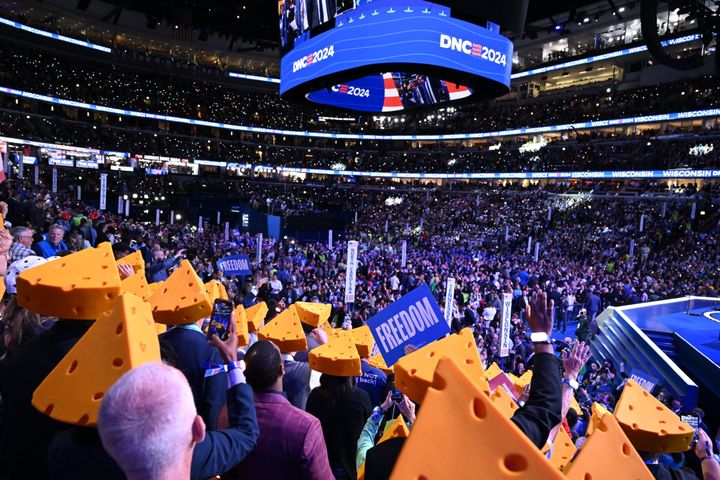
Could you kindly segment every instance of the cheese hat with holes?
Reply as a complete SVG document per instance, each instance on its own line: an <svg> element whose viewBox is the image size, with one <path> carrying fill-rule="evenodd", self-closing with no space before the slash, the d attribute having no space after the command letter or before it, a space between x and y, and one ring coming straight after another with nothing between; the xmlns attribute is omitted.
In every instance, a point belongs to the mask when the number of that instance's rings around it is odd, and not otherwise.
<svg viewBox="0 0 720 480"><path fill-rule="evenodd" d="M26 270L17 275L16 285L18 305L26 309L41 315L53 316L63 319L96 319L104 312L110 309L113 301L120 293L122 289L121 281L110 244L106 242L95 248L88 248Z"/></svg>

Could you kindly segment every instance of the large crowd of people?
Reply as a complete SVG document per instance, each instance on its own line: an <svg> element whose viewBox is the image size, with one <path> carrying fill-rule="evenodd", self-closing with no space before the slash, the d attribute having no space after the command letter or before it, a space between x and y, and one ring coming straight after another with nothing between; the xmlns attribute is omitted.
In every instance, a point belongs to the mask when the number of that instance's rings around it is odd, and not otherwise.
<svg viewBox="0 0 720 480"><path fill-rule="evenodd" d="M353 199L359 218L348 226L346 237L360 241L356 302L344 304L346 243L301 243L291 238L264 239L261 259L255 259L252 278L227 278L217 269L216 260L230 254L247 254L255 258L257 237L233 228L226 240L222 227L209 224L200 233L194 224L183 222L157 225L100 212L74 199L71 194L52 195L42 187L11 180L3 184L3 213L9 230L0 235L7 258L8 280L25 258L61 256L109 241L118 258L138 249L147 263L148 281L163 281L184 257L189 260L203 281L221 281L237 304L249 306L264 300L269 307L268 320L299 300L332 304L331 324L359 326L401 296L425 282L442 305L447 277L456 278L457 287L451 314L453 331L471 327L483 365L502 363L507 373L520 376L532 366L533 349L526 308L539 288L555 303L550 316L558 335L564 335L570 324L579 340L591 341L598 332L593 320L606 307L694 294L714 297L720 284L717 236L720 225L716 212L691 219L691 205L686 202L628 201L559 196L540 191L512 192L479 189L476 194L430 190L398 193L362 192ZM390 403L377 393L379 381L374 376L371 383L358 382L356 389L374 392L372 405L359 392L347 398L365 410L361 424L342 433L329 433L326 423L339 421L324 394L316 393L324 401L306 399L308 411L323 425L312 440L317 456L325 453L318 445L324 435L330 464L316 457L307 478L329 478L328 467L336 478L355 478L355 471L348 473L348 461L354 462L353 443L374 406L388 411ZM612 411L628 375L622 363L591 361L576 395L587 420L591 403L598 402ZM9 313L3 316L3 349L7 365L35 337L45 335L55 319ZM512 291L512 354L503 360L499 357L499 294ZM265 378L266 372L247 371L248 382L257 392L274 389L279 377ZM247 351L249 370L256 354L266 362L277 351L261 343ZM121 437L106 442L102 431L104 445L125 470ZM253 206L268 208L262 188L246 197ZM571 429L574 439L581 438L588 423L572 417ZM329 191L306 189L297 202L312 202L313 195L336 196ZM259 471L262 459L240 463L240 471ZM661 388L655 393L675 410L679 403ZM408 242L406 264L401 263L401 241ZM323 202L319 196L314 201L330 210L346 207ZM532 259L535 242L540 242L538 260ZM409 402L400 409L410 417ZM109 405L106 416L118 416ZM299 206L299 216L312 210ZM7 405L6 415L12 415L12 404ZM329 382L319 388L336 389ZM629 240L636 242L631 256ZM213 428L213 416L205 422Z"/></svg>

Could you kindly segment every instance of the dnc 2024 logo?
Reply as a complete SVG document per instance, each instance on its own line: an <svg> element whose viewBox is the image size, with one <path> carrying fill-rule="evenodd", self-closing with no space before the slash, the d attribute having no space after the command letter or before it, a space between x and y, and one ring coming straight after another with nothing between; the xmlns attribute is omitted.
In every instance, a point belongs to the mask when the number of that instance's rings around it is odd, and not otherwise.
<svg viewBox="0 0 720 480"><path fill-rule="evenodd" d="M310 54L304 56L297 60L293 62L293 74L311 65L325 60L334 56L334 45L320 49Z"/></svg>
<svg viewBox="0 0 720 480"><path fill-rule="evenodd" d="M507 55L488 47L478 43L445 34L440 34L440 48L447 49L455 51L480 58L496 64L506 66L507 62Z"/></svg>
<svg viewBox="0 0 720 480"><path fill-rule="evenodd" d="M369 89L354 87L346 84L334 85L336 86L331 87L332 92L356 97L361 97L370 98L370 91Z"/></svg>

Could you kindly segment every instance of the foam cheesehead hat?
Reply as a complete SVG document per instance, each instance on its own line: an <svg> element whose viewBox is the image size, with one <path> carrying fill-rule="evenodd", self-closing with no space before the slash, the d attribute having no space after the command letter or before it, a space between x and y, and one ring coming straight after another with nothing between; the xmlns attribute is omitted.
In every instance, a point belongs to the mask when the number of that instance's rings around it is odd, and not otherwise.
<svg viewBox="0 0 720 480"><path fill-rule="evenodd" d="M36 389L32 398L32 404L38 410L56 420L67 423L86 426L96 425L100 403L105 393L124 373L144 363L160 361L160 348L150 305L131 293L123 293L115 298L109 310L99 316L95 322Z"/></svg>
<svg viewBox="0 0 720 480"><path fill-rule="evenodd" d="M358 327L351 330L353 341L361 358L369 358L373 347L375 343L374 339L368 326L364 325L359 327Z"/></svg>
<svg viewBox="0 0 720 480"><path fill-rule="evenodd" d="M311 302L295 302L294 304L296 307L300 318L303 323L312 326L316 328L327 322L330 316L332 308L331 304L326 304Z"/></svg>
<svg viewBox="0 0 720 480"><path fill-rule="evenodd" d="M269 340L276 344L280 351L285 353L303 351L307 349L307 340L301 322L294 304L279 314L258 331L258 338L261 340ZM248 318L248 322L250 322L250 309L247 310Z"/></svg>
<svg viewBox="0 0 720 480"><path fill-rule="evenodd" d="M137 250L116 261L117 265L123 265L123 264L132 266L135 273L141 272L145 272L145 262L141 252Z"/></svg>
<svg viewBox="0 0 720 480"><path fill-rule="evenodd" d="M165 282L154 291L149 301L151 305L154 318L156 322L168 325L180 325L189 324L210 316L212 312L212 303L208 296L204 285L188 260L183 260L179 266L168 278Z"/></svg>
<svg viewBox="0 0 720 480"><path fill-rule="evenodd" d="M30 311L47 316L52 316L64 319L96 319L104 312L110 309L114 299L119 295L122 289L119 273L112 252L111 245L107 241L96 248L88 248L61 258L25 270L17 276L16 284L18 305Z"/></svg>
<svg viewBox="0 0 720 480"><path fill-rule="evenodd" d="M311 369L325 374L342 377L362 375L362 370L360 357L356 348L351 331L336 329L331 336L328 343L317 347L310 351L309 356L309 364Z"/></svg>

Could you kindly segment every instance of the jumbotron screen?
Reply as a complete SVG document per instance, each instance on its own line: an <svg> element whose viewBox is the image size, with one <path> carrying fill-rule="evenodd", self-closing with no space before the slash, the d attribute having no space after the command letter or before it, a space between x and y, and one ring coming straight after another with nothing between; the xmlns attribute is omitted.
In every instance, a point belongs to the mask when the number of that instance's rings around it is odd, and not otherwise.
<svg viewBox="0 0 720 480"><path fill-rule="evenodd" d="M298 103L320 104L342 109L365 112L394 112L458 101L467 101L480 95L485 98L500 95L508 91L512 59L512 42L499 33L500 27L486 20L468 21L466 15L454 15L451 7L421 0L360 0L340 2L333 0L281 0L278 5L280 33L283 49L280 92L283 97Z"/></svg>

